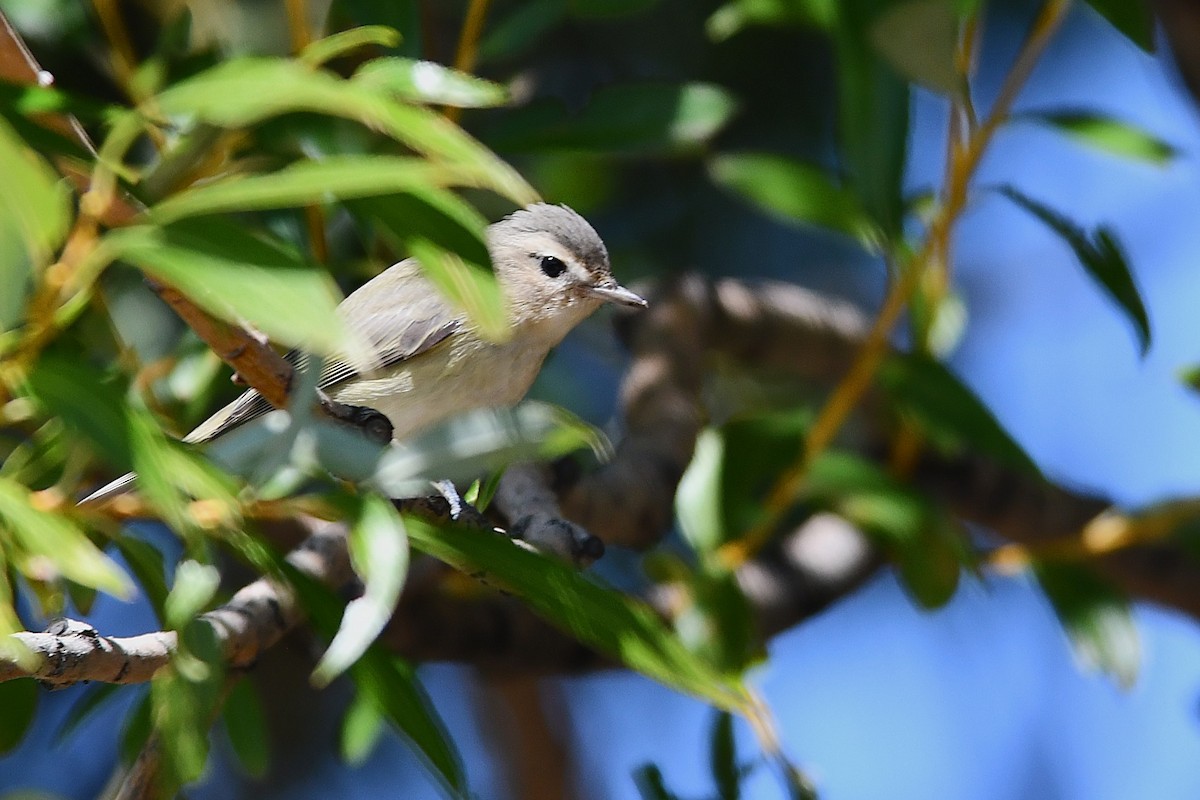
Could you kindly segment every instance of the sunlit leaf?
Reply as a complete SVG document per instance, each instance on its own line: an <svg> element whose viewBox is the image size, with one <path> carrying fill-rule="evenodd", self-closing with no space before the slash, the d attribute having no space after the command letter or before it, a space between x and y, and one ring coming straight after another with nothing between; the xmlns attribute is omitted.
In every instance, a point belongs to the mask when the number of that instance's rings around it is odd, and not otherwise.
<svg viewBox="0 0 1200 800"><path fill-rule="evenodd" d="M535 612L593 647L616 658L629 667L682 692L702 698L720 708L739 711L746 707L747 697L739 680L722 674L694 655L668 630L650 608L631 597L589 581L573 569L548 558L524 550L495 533L473 530L441 531L421 519L405 519L413 546L469 574L485 573L492 583L522 597Z"/></svg>
<svg viewBox="0 0 1200 800"><path fill-rule="evenodd" d="M354 81L381 89L401 99L413 102L468 108L494 107L506 104L510 97L505 87L444 66L435 62L400 58L379 58L366 63L355 72Z"/></svg>
<svg viewBox="0 0 1200 800"><path fill-rule="evenodd" d="M363 47L372 46L394 48L401 42L401 35L397 30L383 25L367 25L338 32L312 42L305 46L298 58L305 63L315 66L319 66L331 60Z"/></svg>
<svg viewBox="0 0 1200 800"><path fill-rule="evenodd" d="M392 504L374 493L365 496L357 509L348 536L350 557L356 573L364 582L364 593L347 605L337 633L314 670L312 680L318 686L326 686L361 656L384 628L398 602L408 569L409 555L404 523Z"/></svg>
<svg viewBox="0 0 1200 800"><path fill-rule="evenodd" d="M38 702L39 688L36 681L30 677L0 682L0 754L6 753L16 747L23 739L34 718Z"/></svg>
<svg viewBox="0 0 1200 800"><path fill-rule="evenodd" d="M721 483L724 455L724 444L722 434L716 430L710 428L702 431L698 437L692 458L679 483L675 497L675 512L683 536L697 553L702 555L710 553L722 543L724 538Z"/></svg>
<svg viewBox="0 0 1200 800"><path fill-rule="evenodd" d="M353 339L335 310L340 296L329 274L303 261L274 242L253 235L246 228L221 219L184 220L165 227L137 226L112 231L105 239L119 256L182 292L200 307L232 323L248 321L279 343L323 354L360 354L358 361L363 363L362 344Z"/></svg>
<svg viewBox="0 0 1200 800"><path fill-rule="evenodd" d="M960 80L955 65L958 38L959 18L953 5L949 0L907 0L889 6L874 19L869 34L871 43L884 58L904 76L928 88L947 94L956 93L960 87Z"/></svg>
<svg viewBox="0 0 1200 800"><path fill-rule="evenodd" d="M428 239L413 237L407 242L410 252L436 287L455 305L466 310L471 319L478 327L481 335L494 342L505 342L512 337L513 331L509 324L506 304L498 282L489 268L468 262L456 253L445 249Z"/></svg>
<svg viewBox="0 0 1200 800"><path fill-rule="evenodd" d="M1161 166L1175 159L1179 154L1178 149L1162 139L1132 123L1093 111L1065 110L1050 110L1037 112L1025 112L1015 116L1015 120L1028 120L1048 125L1082 144L1119 156Z"/></svg>
<svg viewBox="0 0 1200 800"><path fill-rule="evenodd" d="M194 621L180 632L178 648L169 666L157 672L151 682L151 717L163 755L163 780L167 787L179 787L200 777L207 761L209 748L208 731L213 721L224 678L222 656L212 628L206 622Z"/></svg>
<svg viewBox="0 0 1200 800"><path fill-rule="evenodd" d="M999 192L1036 217L1062 238L1071 248L1086 271L1116 303L1133 325L1137 336L1142 354L1146 353L1151 342L1151 330L1149 317L1125 255L1113 232L1103 225L1090 234L1060 213L1029 197L1011 186L1003 186Z"/></svg>
<svg viewBox="0 0 1200 800"><path fill-rule="evenodd" d="M222 711L222 720L231 745L238 762L246 773L252 777L260 778L265 775L269 764L269 733L262 705L257 691L248 678L242 678L233 685Z"/></svg>
<svg viewBox="0 0 1200 800"><path fill-rule="evenodd" d="M837 0L732 0L716 10L706 22L706 30L710 38L718 42L727 39L747 27L758 25L777 27L800 25L811 26L826 30L830 29L834 23L837 11Z"/></svg>
<svg viewBox="0 0 1200 800"><path fill-rule="evenodd" d="M709 162L710 172L716 181L743 195L773 215L789 221L817 225L848 235L861 241L868 241L873 227L854 195L837 184L827 172L817 167L782 156L763 154L720 155Z"/></svg>
<svg viewBox="0 0 1200 800"><path fill-rule="evenodd" d="M220 583L220 573L214 566L201 564L189 559L180 563L175 571L173 584L164 603L164 615L167 626L172 629L181 630L207 606L215 595Z"/></svg>
<svg viewBox="0 0 1200 800"><path fill-rule="evenodd" d="M920 426L937 443L957 447L966 447L991 456L1003 463L1037 474L1036 465L977 396L940 362L916 353L891 356L879 371L879 380L892 399L905 412L911 415Z"/></svg>
<svg viewBox="0 0 1200 800"><path fill-rule="evenodd" d="M123 571L91 542L81 528L63 514L42 510L35 505L28 489L6 478L0 477L0 524L25 554L38 559L41 564L48 566L61 575L83 585L96 588L122 598L132 597L133 586Z"/></svg>
<svg viewBox="0 0 1200 800"><path fill-rule="evenodd" d="M343 719L339 739L339 749L342 759L351 766L359 766L365 762L377 744L385 728L385 718L377 703L366 693L361 691L356 693L347 710Z"/></svg>
<svg viewBox="0 0 1200 800"><path fill-rule="evenodd" d="M392 194L405 191L424 192L438 187L457 186L481 187L487 184L486 176L475 167L435 162L420 158L373 155L345 155L296 162L274 173L246 176L235 176L184 190L152 207L149 214L151 221L162 224L197 215L262 209L295 207L332 200Z"/></svg>
<svg viewBox="0 0 1200 800"><path fill-rule="evenodd" d="M1129 689L1136 679L1141 665L1142 651L1140 636L1129 603L1110 585L1084 566L1044 562L1036 566L1035 574L1070 638L1077 658L1085 667L1109 674L1124 688Z"/></svg>

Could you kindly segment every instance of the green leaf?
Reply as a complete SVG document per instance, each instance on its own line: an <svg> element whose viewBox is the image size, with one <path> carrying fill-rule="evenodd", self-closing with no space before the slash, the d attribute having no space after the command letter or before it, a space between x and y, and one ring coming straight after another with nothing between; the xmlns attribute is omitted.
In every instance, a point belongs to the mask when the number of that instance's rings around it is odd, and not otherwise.
<svg viewBox="0 0 1200 800"><path fill-rule="evenodd" d="M351 667L351 674L360 692L366 693L398 731L404 735L423 758L434 776L439 778L455 797L468 797L465 774L460 759L441 721L437 716L412 667L398 658L373 649Z"/></svg>
<svg viewBox="0 0 1200 800"><path fill-rule="evenodd" d="M835 23L837 12L837 0L732 0L716 10L706 22L706 32L711 39L718 42L728 39L747 27L759 25L777 27L801 25L814 27L829 31Z"/></svg>
<svg viewBox="0 0 1200 800"><path fill-rule="evenodd" d="M308 44L299 55L300 61L315 67L353 51L368 46L375 46L393 49L401 43L401 34L393 28L382 25L368 25L338 32Z"/></svg>
<svg viewBox="0 0 1200 800"><path fill-rule="evenodd" d="M623 594L596 584L559 562L521 549L502 536L477 530L440 530L420 519L405 518L412 546L468 574L486 573L492 583L523 598L536 613L591 646L620 660L627 666L680 691L699 697L718 707L740 712L747 708L748 698L739 678L721 674L709 664L693 655L665 626L648 606Z"/></svg>
<svg viewBox="0 0 1200 800"><path fill-rule="evenodd" d="M668 791L660 768L654 764L645 764L633 771L634 782L643 800L679 800L678 796Z"/></svg>
<svg viewBox="0 0 1200 800"><path fill-rule="evenodd" d="M593 151L623 154L640 154L694 152L714 136L731 118L736 108L734 97L720 86L704 83L690 83L680 85L620 84L602 88L593 94L587 106L574 115L556 102L546 101L510 111L485 130L484 138L496 149L515 152L541 152L549 150Z"/></svg>
<svg viewBox="0 0 1200 800"><path fill-rule="evenodd" d="M19 744L33 721L37 706L39 693L37 682L31 678L19 678L0 683L0 754L7 753Z"/></svg>
<svg viewBox="0 0 1200 800"><path fill-rule="evenodd" d="M356 693L349 706L343 719L339 737L339 749L341 757L347 764L353 767L361 766L371 754L383 733L386 720L377 702L366 693L361 691Z"/></svg>
<svg viewBox="0 0 1200 800"><path fill-rule="evenodd" d="M266 774L269 764L269 732L258 693L248 678L242 678L234 684L223 707L222 718L230 743L239 763L245 772L252 777L260 778Z"/></svg>
<svg viewBox="0 0 1200 800"><path fill-rule="evenodd" d="M675 497L675 512L682 534L691 547L701 556L709 555L724 542L725 534L723 523L721 482L724 457L724 442L721 432L707 427L698 435L692 457L679 483Z"/></svg>
<svg viewBox="0 0 1200 800"><path fill-rule="evenodd" d="M898 72L912 81L932 90L947 94L957 93L962 85L955 64L960 19L951 0L909 0L890 5L874 19L868 35L873 46Z"/></svg>
<svg viewBox="0 0 1200 800"><path fill-rule="evenodd" d="M871 42L869 33L878 14L890 4L885 0L844 0L840 4L835 39L837 52L840 137L840 149L850 186L862 206L888 240L895 241L902 235L904 209L903 176L906 161L910 111L910 88L878 54Z"/></svg>
<svg viewBox="0 0 1200 800"><path fill-rule="evenodd" d="M150 692L146 692L125 718L120 737L119 750L121 761L127 765L132 763L147 741L153 728L151 713L152 702Z"/></svg>
<svg viewBox="0 0 1200 800"><path fill-rule="evenodd" d="M377 88L408 102L443 105L464 108L480 108L502 106L509 102L509 92L505 87L450 68L434 62L395 57L375 59L366 63L357 70L354 77L354 81Z"/></svg>
<svg viewBox="0 0 1200 800"><path fill-rule="evenodd" d="M127 575L93 543L73 520L66 515L42 510L34 506L29 490L14 481L0 477L0 529L13 537L13 541L22 554L40 559L39 570L48 565L63 576L80 584L96 588L124 599L131 598L134 589ZM25 566L17 559L18 567Z"/></svg>
<svg viewBox="0 0 1200 800"><path fill-rule="evenodd" d="M760 523L763 516L763 499L777 482L781 473L796 463L800 456L812 411L803 409L735 418L722 427L725 447L721 493L725 530L732 532L745 531Z"/></svg>
<svg viewBox="0 0 1200 800"><path fill-rule="evenodd" d="M569 0L571 11L575 16L585 19L605 19L642 13L656 5L660 0Z"/></svg>
<svg viewBox="0 0 1200 800"><path fill-rule="evenodd" d="M209 746L208 734L220 699L224 675L222 654L211 625L203 621L194 621L180 632L178 648L169 666L156 673L151 682L151 716L163 754L163 777L168 789L190 783L200 777L207 761ZM174 796L169 790L165 796Z"/></svg>
<svg viewBox="0 0 1200 800"><path fill-rule="evenodd" d="M360 658L386 625L399 599L408 569L409 553L404 524L393 505L376 494L368 494L356 509L348 540L351 561L357 574L364 582L364 593L347 605L338 631L313 672L312 681L319 687L324 687Z"/></svg>
<svg viewBox="0 0 1200 800"><path fill-rule="evenodd" d="M190 559L182 562L176 567L173 585L164 602L164 611L165 621L168 627L175 630L182 630L213 600L220 583L220 573L214 566L201 564Z"/></svg>
<svg viewBox="0 0 1200 800"><path fill-rule="evenodd" d="M1154 21L1148 4L1135 0L1087 0L1088 4L1124 36L1146 52L1154 52Z"/></svg>
<svg viewBox="0 0 1200 800"><path fill-rule="evenodd" d="M424 155L463 167L474 168L487 177L486 186L523 206L537 199L537 195L519 174L459 128L436 112L395 101L382 89L352 80L343 80L325 70L314 70L299 62L282 59L245 58L228 61L168 88L144 110L151 117L163 113L191 117L196 121L229 128L245 127L284 113L308 111L354 120L395 140Z"/></svg>
<svg viewBox="0 0 1200 800"><path fill-rule="evenodd" d="M1167 164L1179 155L1179 150L1162 139L1132 123L1117 119L1095 111L1069 110L1049 110L1021 113L1014 116L1015 121L1026 120L1050 126L1080 143L1111 154L1160 166Z"/></svg>
<svg viewBox="0 0 1200 800"><path fill-rule="evenodd" d="M0 194L0 284L4 289L0 294L0 332L10 329L19 321L24 311L24 300L31 281L31 270L45 265L62 242L71 220L70 194L66 185L41 158L28 147L6 121L0 119L0 175L4 176L5 189Z"/></svg>
<svg viewBox="0 0 1200 800"><path fill-rule="evenodd" d="M1021 446L1012 438L981 400L942 363L926 356L915 354L893 354L879 370L878 379L894 403L913 418L935 443L952 448L968 447L988 455L1005 464L1036 474L1037 467Z"/></svg>
<svg viewBox="0 0 1200 800"><path fill-rule="evenodd" d="M1113 677L1123 689L1131 688L1137 677L1142 657L1140 637L1129 603L1110 585L1085 566L1044 562L1035 566L1035 574L1070 638L1076 656L1083 666L1101 671Z"/></svg>
<svg viewBox="0 0 1200 800"><path fill-rule="evenodd" d="M451 186L486 186L487 180L477 167L433 162L423 158L374 155L328 156L320 161L299 161L273 173L247 176L234 176L185 190L150 208L150 220L161 225L192 216L264 209L296 207L328 201L390 194L406 191L429 194L436 188Z"/></svg>
<svg viewBox="0 0 1200 800"><path fill-rule="evenodd" d="M512 337L513 331L508 322L507 309L502 291L494 274L487 266L467 261L457 253L443 248L429 239L414 237L408 240L409 250L432 282L454 305L464 309L483 337L494 342L504 342Z"/></svg>
<svg viewBox="0 0 1200 800"><path fill-rule="evenodd" d="M162 552L150 543L123 533L114 542L150 603L160 623L165 623L165 604L169 589L166 583Z"/></svg>
<svg viewBox="0 0 1200 800"><path fill-rule="evenodd" d="M710 161L709 171L715 181L742 195L773 215L788 221L817 225L852 237L864 243L871 241L873 226L853 194L840 186L822 169L782 156L763 154L720 155Z"/></svg>
<svg viewBox="0 0 1200 800"><path fill-rule="evenodd" d="M710 736L710 767L720 800L739 800L741 775L738 767L732 715L725 711L715 713Z"/></svg>
<svg viewBox="0 0 1200 800"><path fill-rule="evenodd" d="M363 343L355 341L335 311L340 296L329 274L305 262L275 242L256 236L243 227L222 219L184 220L165 227L135 226L112 231L104 239L120 257L182 292L200 307L231 323L250 322L279 343L326 355L350 355L365 363Z"/></svg>
<svg viewBox="0 0 1200 800"><path fill-rule="evenodd" d="M1101 225L1091 236L1082 228L1058 212L1024 194L1009 185L998 189L1001 193L1036 217L1062 238L1072 249L1085 270L1123 311L1134 326L1142 354L1146 353L1151 342L1151 330L1148 315L1125 255L1113 232Z"/></svg>

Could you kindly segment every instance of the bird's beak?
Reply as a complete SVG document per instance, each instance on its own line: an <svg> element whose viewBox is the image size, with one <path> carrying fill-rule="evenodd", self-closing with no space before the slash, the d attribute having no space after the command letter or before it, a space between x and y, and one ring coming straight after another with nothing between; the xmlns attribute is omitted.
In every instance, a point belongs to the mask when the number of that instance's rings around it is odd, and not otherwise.
<svg viewBox="0 0 1200 800"><path fill-rule="evenodd" d="M595 285L586 287L588 292L604 301L632 308L645 308L648 304L644 299L635 293L614 282L610 285Z"/></svg>

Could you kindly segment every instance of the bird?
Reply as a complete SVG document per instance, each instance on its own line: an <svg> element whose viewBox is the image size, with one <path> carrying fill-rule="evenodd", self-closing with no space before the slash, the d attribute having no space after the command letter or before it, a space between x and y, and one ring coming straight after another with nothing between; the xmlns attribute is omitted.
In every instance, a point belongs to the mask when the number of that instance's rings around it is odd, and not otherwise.
<svg viewBox="0 0 1200 800"><path fill-rule="evenodd" d="M645 299L616 282L604 242L589 222L567 206L536 202L488 226L484 239L503 298L511 336L499 342L484 338L463 310L451 304L436 288L413 257L387 268L344 299L336 310L352 334L367 344L374 357L375 368L361 371L347 360L333 359L323 366L317 386L333 402L379 411L391 422L393 441L401 441L450 418L479 408L510 408L524 397L550 351L577 325L604 303L633 308L646 307ZM185 443L205 444L273 409L255 389L249 389L187 434ZM128 491L136 477L131 473L107 484L79 502L88 506ZM297 363L302 356L293 351L288 358Z"/></svg>

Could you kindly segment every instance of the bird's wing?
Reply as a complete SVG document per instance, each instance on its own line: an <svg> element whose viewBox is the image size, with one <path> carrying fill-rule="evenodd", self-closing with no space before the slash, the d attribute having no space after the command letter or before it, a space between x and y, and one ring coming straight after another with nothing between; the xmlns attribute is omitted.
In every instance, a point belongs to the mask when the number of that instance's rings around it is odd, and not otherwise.
<svg viewBox="0 0 1200 800"><path fill-rule="evenodd" d="M463 315L448 305L437 290L412 271L398 269L409 265L403 262L383 273L370 283L384 279L395 291L356 292L345 300L338 311L351 331L367 344L376 355L376 370L382 370L427 352L445 340L465 323ZM184 441L195 443L208 441L271 411L273 407L252 388L245 392L190 433ZM345 360L331 360L323 366L318 386L323 389L329 389L358 375L360 370ZM294 350L285 357L296 366L302 365L305 355Z"/></svg>

